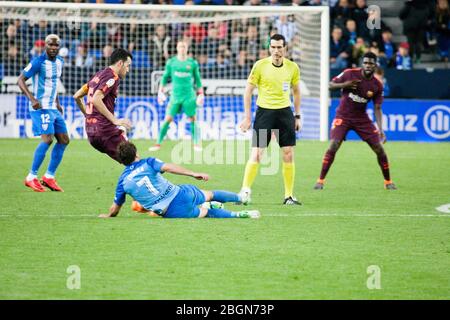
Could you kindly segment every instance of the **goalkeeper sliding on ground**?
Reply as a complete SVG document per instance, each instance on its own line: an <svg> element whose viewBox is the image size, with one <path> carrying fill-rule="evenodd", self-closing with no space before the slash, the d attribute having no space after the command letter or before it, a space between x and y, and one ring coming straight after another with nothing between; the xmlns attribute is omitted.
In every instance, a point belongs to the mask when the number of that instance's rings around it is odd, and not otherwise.
<svg viewBox="0 0 450 320"><path fill-rule="evenodd" d="M172 87L171 96L166 111L165 120L160 130L157 142L155 146L149 148L149 151L157 151L161 148L161 144L167 133L170 124L178 113L184 112L191 122L190 130L195 151L201 151L200 140L200 133L196 121L196 112L197 106L203 106L204 100L204 95L200 75L198 62L187 55L188 50L188 46L186 42L180 41L177 44L177 55L167 61L158 93L158 104L162 105L167 100L166 91L166 85L170 76ZM194 84L197 91L194 90Z"/></svg>

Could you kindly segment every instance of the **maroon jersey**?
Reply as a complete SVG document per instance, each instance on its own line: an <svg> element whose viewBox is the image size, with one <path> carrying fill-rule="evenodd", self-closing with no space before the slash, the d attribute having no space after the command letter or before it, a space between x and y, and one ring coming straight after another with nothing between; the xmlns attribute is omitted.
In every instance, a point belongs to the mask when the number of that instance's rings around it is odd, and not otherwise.
<svg viewBox="0 0 450 320"><path fill-rule="evenodd" d="M113 124L95 108L92 101L94 94L97 90L103 91L104 95L103 101L108 110L114 115L115 101L117 97L120 80L117 74L109 67L96 73L92 79L87 83L88 97L88 104L86 108L86 131L89 136L94 136L109 135L117 132L117 127Z"/></svg>
<svg viewBox="0 0 450 320"><path fill-rule="evenodd" d="M374 104L381 104L383 101L383 86L381 82L374 77L367 79L362 75L362 68L357 68L353 69L347 69L331 80L336 83L341 83L352 80L362 80L358 84L357 90L347 89L342 89L342 95L339 106L336 111L336 118L359 119L364 118L368 118L366 111L367 105L370 100L374 100Z"/></svg>

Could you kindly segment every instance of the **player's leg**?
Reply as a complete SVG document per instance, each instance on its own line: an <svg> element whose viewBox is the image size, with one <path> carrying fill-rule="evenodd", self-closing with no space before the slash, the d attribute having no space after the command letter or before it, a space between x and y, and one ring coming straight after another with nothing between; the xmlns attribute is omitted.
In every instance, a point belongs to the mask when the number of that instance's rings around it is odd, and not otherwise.
<svg viewBox="0 0 450 320"><path fill-rule="evenodd" d="M254 182L259 169L259 165L265 150L269 145L271 137L271 131L275 126L275 122L274 111L257 107L258 108L256 112L255 119L253 126L252 147L250 157L245 167L244 175L241 190L239 194L242 198L247 198L250 203L251 188Z"/></svg>
<svg viewBox="0 0 450 320"><path fill-rule="evenodd" d="M194 94L194 96L190 98L183 101L183 106L182 104L183 111L191 122L190 127L190 131L195 151L201 151L202 149L200 141L200 131L196 121L196 116L197 108L196 97Z"/></svg>
<svg viewBox="0 0 450 320"><path fill-rule="evenodd" d="M206 199L205 202L212 201L223 203L231 202L234 203L241 203L246 205L248 202L248 198L244 198L240 195L239 194L224 190L218 190L208 191L202 190Z"/></svg>
<svg viewBox="0 0 450 320"><path fill-rule="evenodd" d="M350 123L346 120L337 118L333 120L330 136L331 139L330 144L323 158L322 162L322 166L319 178L316 183L314 187L315 190L322 190L324 186L326 176L334 161L335 156L346 136L350 128Z"/></svg>
<svg viewBox="0 0 450 320"><path fill-rule="evenodd" d="M188 118L190 121L190 131L192 139L194 146L194 150L197 151L202 151L202 149L200 139L200 130L196 120L196 116L193 116Z"/></svg>
<svg viewBox="0 0 450 320"><path fill-rule="evenodd" d="M100 141L99 150L103 150L102 152L106 153L108 156L120 163L117 153L118 146L123 142L128 141L128 139L125 133L121 130L117 129L115 133L108 137L103 137Z"/></svg>
<svg viewBox="0 0 450 320"><path fill-rule="evenodd" d="M61 162L66 148L70 141L69 137L67 133L67 128L65 123L59 111L53 111L55 117L54 124L55 137L57 142L53 148L49 165L46 173L42 178L42 184L48 187L53 191L58 191L63 192L63 190L57 183L55 179L55 174L58 167Z"/></svg>
<svg viewBox="0 0 450 320"><path fill-rule="evenodd" d="M29 187L37 192L44 192L45 188L41 184L37 178L38 171L44 160L47 152L49 148L53 141L53 126L49 124L51 124L51 117L47 110L41 110L31 111L30 113L32 121L32 128L34 136L41 136L41 141L35 150L34 154L31 168L24 182L25 186Z"/></svg>
<svg viewBox="0 0 450 320"><path fill-rule="evenodd" d="M203 217L212 218L260 218L260 213L256 210L249 210L234 212L227 210L222 207L214 207L211 202L210 206L198 208L200 213L199 218ZM214 201L213 202L222 203L228 202L241 203L244 201L238 194L226 191L218 190L210 191L202 190L206 202Z"/></svg>
<svg viewBox="0 0 450 320"><path fill-rule="evenodd" d="M391 190L395 190L397 189L395 185L392 181L390 176L390 172L388 159L385 151L381 143L380 142L376 143L372 142L372 143L367 142L371 148L375 153L377 156L377 160L383 175L384 179L384 185L385 189Z"/></svg>
<svg viewBox="0 0 450 320"><path fill-rule="evenodd" d="M302 205L294 196L293 194L295 175L294 148L296 144L295 121L291 108L284 108L277 111L277 119L278 141L281 148L283 161L282 166L282 170L285 192L283 204L292 205Z"/></svg>
<svg viewBox="0 0 450 320"><path fill-rule="evenodd" d="M149 148L149 151L157 151L161 148L161 144L167 134L170 124L173 120L176 115L180 110L181 106L180 102L171 97L167 108L165 118L160 130L157 141L155 145L155 146Z"/></svg>
<svg viewBox="0 0 450 320"><path fill-rule="evenodd" d="M390 175L389 164L387 156L383 147L380 140L379 131L368 117L366 120L362 120L354 123L354 129L357 134L361 137L361 139L368 143L371 148L377 156L378 163L382 172L384 179L384 184L385 188L392 190L397 188L391 180Z"/></svg>

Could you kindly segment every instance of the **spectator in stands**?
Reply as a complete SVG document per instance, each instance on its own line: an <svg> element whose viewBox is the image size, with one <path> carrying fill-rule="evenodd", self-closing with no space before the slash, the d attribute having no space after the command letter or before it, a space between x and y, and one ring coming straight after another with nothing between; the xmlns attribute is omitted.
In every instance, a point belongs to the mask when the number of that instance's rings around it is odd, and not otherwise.
<svg viewBox="0 0 450 320"><path fill-rule="evenodd" d="M201 23L197 22L191 22L189 26L189 28L187 32L190 37L192 37L195 47L199 44L201 44L205 37L207 37L207 31L206 29Z"/></svg>
<svg viewBox="0 0 450 320"><path fill-rule="evenodd" d="M388 67L392 67L395 66L395 57L396 49L395 45L392 41L392 33L390 29L387 29L382 31L382 45L381 49L384 53L386 57L387 61Z"/></svg>
<svg viewBox="0 0 450 320"><path fill-rule="evenodd" d="M447 62L449 61L450 39L450 12L448 0L438 0L436 8L436 24L437 42L439 50L439 54L442 61Z"/></svg>
<svg viewBox="0 0 450 320"><path fill-rule="evenodd" d="M30 60L41 55L44 52L45 48L45 41L41 39L40 40L36 40L32 49L30 52Z"/></svg>
<svg viewBox="0 0 450 320"><path fill-rule="evenodd" d="M250 71L250 65L251 65L247 60L247 53L245 50L241 50L243 51L240 51L236 61L236 69L235 67L236 72L235 76L238 78L243 79L247 79L249 75Z"/></svg>
<svg viewBox="0 0 450 320"><path fill-rule="evenodd" d="M2 39L3 46L0 50L4 53L6 53L11 44L17 45L15 46L20 49L19 47L19 43L20 43L17 31L17 27L12 23L7 26L5 34L6 34L6 38Z"/></svg>
<svg viewBox="0 0 450 320"><path fill-rule="evenodd" d="M409 54L409 44L406 42L402 42L399 46L399 48L396 57L396 68L399 70L411 70L412 68L412 60Z"/></svg>
<svg viewBox="0 0 450 320"><path fill-rule="evenodd" d="M361 59L366 52L368 52L368 48L363 38L362 37L358 37L355 44L352 48L351 64L353 68L361 65Z"/></svg>
<svg viewBox="0 0 450 320"><path fill-rule="evenodd" d="M292 16L282 15L280 15L278 19L275 22L274 26L279 32L281 34L285 37L286 41L286 43L290 44L294 35L296 31L295 24L292 20Z"/></svg>
<svg viewBox="0 0 450 320"><path fill-rule="evenodd" d="M78 67L89 67L93 66L95 60L93 56L88 53L88 48L87 44L82 43L77 46L77 49L76 54L74 60L74 65Z"/></svg>
<svg viewBox="0 0 450 320"><path fill-rule="evenodd" d="M385 97L389 97L390 95L390 87L387 80L384 75L384 69L377 67L375 73L374 72L374 77L380 81L383 85L383 96Z"/></svg>
<svg viewBox="0 0 450 320"><path fill-rule="evenodd" d="M233 56L231 51L228 47L227 44L223 43L224 44L219 45L218 50L218 54L222 54L226 60L231 61L233 60Z"/></svg>
<svg viewBox="0 0 450 320"><path fill-rule="evenodd" d="M243 35L243 31L242 27L238 24L235 24L237 25L234 25L232 30L231 32L230 47L233 57L237 57L242 44L244 42Z"/></svg>
<svg viewBox="0 0 450 320"><path fill-rule="evenodd" d="M208 36L204 38L202 42L199 46L195 51L201 50L199 51L207 54L209 58L215 58L218 52L218 48L220 44L220 42L218 38L218 30L212 26L210 26L207 32Z"/></svg>
<svg viewBox="0 0 450 320"><path fill-rule="evenodd" d="M368 29L366 25L365 31L360 34L364 37L364 38L366 42L368 42L371 46L375 46L382 47L382 31L389 28L388 27L381 19L380 12L380 10L374 9L373 9L368 11L368 19L371 21L375 21L379 20L380 22L380 28L377 27Z"/></svg>
<svg viewBox="0 0 450 320"><path fill-rule="evenodd" d="M344 38L349 42L347 43L351 46L355 45L357 37L358 37L357 30L357 26L355 21L351 19L348 19L346 23L345 35Z"/></svg>
<svg viewBox="0 0 450 320"><path fill-rule="evenodd" d="M322 4L322 0L301 0L304 2L300 4L303 6L321 6ZM292 2L294 2L293 0Z"/></svg>
<svg viewBox="0 0 450 320"><path fill-rule="evenodd" d="M261 0L247 0L242 4L248 6L250 5L251 6L257 6L261 5Z"/></svg>
<svg viewBox="0 0 450 320"><path fill-rule="evenodd" d="M430 22L430 20L433 15L433 10L430 6L431 1L427 0L408 0L405 4L400 13L399 16L403 21L403 32L407 38L411 52L411 56L415 61L416 63L420 63L421 54L422 52L422 47L425 37L425 29Z"/></svg>
<svg viewBox="0 0 450 320"><path fill-rule="evenodd" d="M374 44L370 47L369 48L369 52L370 52L374 53L377 57L378 59L378 63L379 67L384 68L386 68L388 63L385 53L381 51L377 44L378 43L372 43Z"/></svg>
<svg viewBox="0 0 450 320"><path fill-rule="evenodd" d="M153 34L150 30L150 26L143 24L132 23L125 26L124 39L124 44L128 49L130 53L136 50L148 50L148 43L151 42L151 35ZM148 41L147 39L147 35L149 35Z"/></svg>
<svg viewBox="0 0 450 320"><path fill-rule="evenodd" d="M344 27L345 25L346 20L352 18L352 9L350 6L349 0L339 0L339 1L331 10L331 17L336 25L341 26L339 27Z"/></svg>
<svg viewBox="0 0 450 320"><path fill-rule="evenodd" d="M122 31L119 24L113 23L109 23L106 28L107 38L107 42L112 44L115 47L120 47L122 43L123 38L122 33Z"/></svg>
<svg viewBox="0 0 450 320"><path fill-rule="evenodd" d="M215 62L213 69L217 72L217 77L224 78L227 74L227 70L229 69L230 63L230 62L226 60L224 56L222 54L218 54L216 57Z"/></svg>
<svg viewBox="0 0 450 320"><path fill-rule="evenodd" d="M40 39L45 39L47 35L52 33L52 29L51 27L46 20L39 20L38 24L33 26L32 33L32 38L33 42Z"/></svg>
<svg viewBox="0 0 450 320"><path fill-rule="evenodd" d="M104 45L106 41L106 37L107 33L106 26L104 23L99 23L94 21L89 24L83 23L82 25L81 38L81 42L88 44L90 48L101 49ZM95 19L102 16L104 14L100 11L93 11L91 14L91 18Z"/></svg>
<svg viewBox="0 0 450 320"><path fill-rule="evenodd" d="M258 34L257 26L255 25L250 25L247 30L247 35L243 48L247 53L247 61L252 64L256 62L258 55L258 53L260 48L260 44Z"/></svg>
<svg viewBox="0 0 450 320"><path fill-rule="evenodd" d="M113 50L113 46L110 44L106 44L103 48L101 57L95 61L96 66L99 68L105 68L110 65L110 58L112 54Z"/></svg>
<svg viewBox="0 0 450 320"><path fill-rule="evenodd" d="M150 41L149 50L150 59L153 65L154 66L160 68L164 67L165 63L169 58L171 54L171 49L172 41L170 36L166 34L166 29L165 25L156 25L155 33L152 37Z"/></svg>
<svg viewBox="0 0 450 320"><path fill-rule="evenodd" d="M258 59L263 59L269 57L269 53L267 49L260 49L259 52Z"/></svg>
<svg viewBox="0 0 450 320"><path fill-rule="evenodd" d="M355 7L353 10L352 16L357 26L357 31L359 36L364 36L366 31L368 30L367 26L368 14L368 8L366 2L366 0L357 0L356 3Z"/></svg>
<svg viewBox="0 0 450 320"><path fill-rule="evenodd" d="M332 33L330 44L330 67L334 69L343 69L348 66L349 50L352 47L349 47L347 42L342 38L343 34L341 27L334 27Z"/></svg>
<svg viewBox="0 0 450 320"><path fill-rule="evenodd" d="M4 72L5 76L18 76L23 68L24 68L27 62L26 60L20 51L17 45L12 43L8 48L5 59L3 59L4 68Z"/></svg>
<svg viewBox="0 0 450 320"><path fill-rule="evenodd" d="M201 53L196 57L199 64L200 69L200 73L201 73L203 77L209 77L211 69L214 67L215 59L209 59L206 53Z"/></svg>

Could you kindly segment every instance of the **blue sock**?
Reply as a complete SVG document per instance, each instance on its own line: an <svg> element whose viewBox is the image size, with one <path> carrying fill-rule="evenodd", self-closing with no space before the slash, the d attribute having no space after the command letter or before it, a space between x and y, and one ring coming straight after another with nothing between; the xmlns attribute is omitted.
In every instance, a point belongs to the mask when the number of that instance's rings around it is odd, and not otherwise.
<svg viewBox="0 0 450 320"><path fill-rule="evenodd" d="M31 174L36 175L37 175L39 169L45 157L47 151L50 146L50 145L44 142L40 142L35 151L32 166L30 172Z"/></svg>
<svg viewBox="0 0 450 320"><path fill-rule="evenodd" d="M222 203L229 202L240 202L240 198L239 198L238 194L227 191L217 190L213 191L211 192L213 192L213 196L212 201L217 201Z"/></svg>
<svg viewBox="0 0 450 320"><path fill-rule="evenodd" d="M49 174L53 176L54 176L56 170L61 162L65 150L67 146L67 144L63 144L57 143L54 147L51 154L51 158L47 172Z"/></svg>
<svg viewBox="0 0 450 320"><path fill-rule="evenodd" d="M208 212L206 216L204 217L211 218L237 218L237 217L236 213L227 210L221 209L208 209Z"/></svg>

